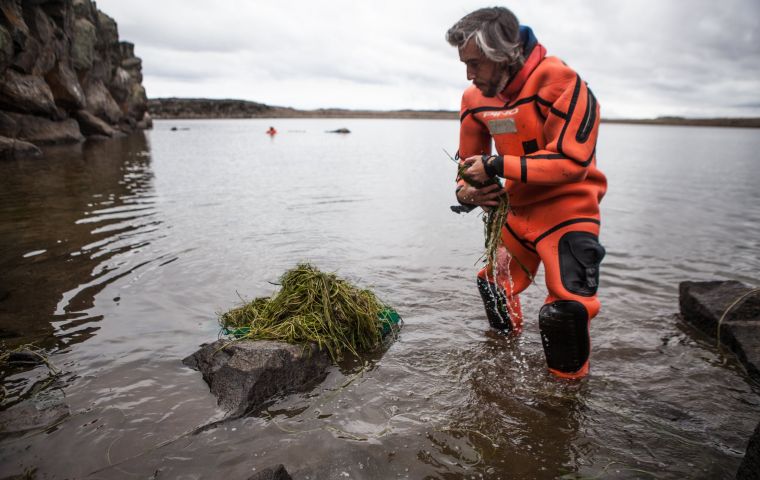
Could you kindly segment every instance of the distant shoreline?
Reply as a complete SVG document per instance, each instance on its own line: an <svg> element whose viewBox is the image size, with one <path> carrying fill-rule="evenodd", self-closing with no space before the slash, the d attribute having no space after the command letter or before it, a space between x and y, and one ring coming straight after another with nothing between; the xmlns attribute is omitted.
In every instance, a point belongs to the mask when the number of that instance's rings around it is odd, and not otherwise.
<svg viewBox="0 0 760 480"><path fill-rule="evenodd" d="M671 117L661 117L653 119L602 119L603 124L604 123L651 125L686 126L728 127L743 128L760 128L760 118L693 118Z"/></svg>
<svg viewBox="0 0 760 480"><path fill-rule="evenodd" d="M148 100L148 109L153 119L181 119L252 118L375 118L402 119L458 119L458 112L442 110L412 110L408 109L388 111L364 110L354 110L333 108L310 110L301 110L288 107L272 106L250 101L231 99L163 98L157 98Z"/></svg>
<svg viewBox="0 0 760 480"><path fill-rule="evenodd" d="M287 107L272 106L250 101L231 99L221 99L177 98L176 97L149 99L148 104L149 112L154 119L223 119L266 118L276 119L287 118L395 119L438 119L457 120L460 112L443 110L414 110L408 109L384 111L376 110L354 110L333 108L310 110L300 110ZM699 126L722 127L760 128L760 118L703 118L659 117L652 119L602 119L603 123L654 125Z"/></svg>

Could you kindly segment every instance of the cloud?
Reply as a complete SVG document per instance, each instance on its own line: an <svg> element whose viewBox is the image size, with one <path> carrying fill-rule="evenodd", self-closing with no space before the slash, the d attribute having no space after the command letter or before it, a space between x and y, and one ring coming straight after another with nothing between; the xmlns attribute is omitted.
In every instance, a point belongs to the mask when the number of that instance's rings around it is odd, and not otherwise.
<svg viewBox="0 0 760 480"><path fill-rule="evenodd" d="M296 0L221 0L212 4L204 0L98 0L98 7L117 21L122 39L134 42L137 55L143 59L144 82L149 96L238 97L267 103L306 108L332 107L355 108L433 108L458 109L460 95L467 82L455 50L444 41L444 33L457 19L484 4L470 0L356 2L349 0L316 1ZM509 4L523 23L530 25L551 54L559 56L578 71L599 98L606 116L686 115L693 111L708 115L760 115L758 80L760 76L760 3L755 0L694 0L615 2L600 0L515 0Z"/></svg>
<svg viewBox="0 0 760 480"><path fill-rule="evenodd" d="M594 34L575 44L558 43L574 60L573 65L595 86L600 99L614 99L616 104L623 105L627 95L631 100L628 108L622 108L618 115L626 115L626 110L642 111L649 116L664 115L688 115L698 111L710 115L734 115L736 110L724 101L726 97L757 98L760 92L755 85L742 79L760 78L760 58L757 47L760 18L760 3L741 0L731 0L721 3L703 1L689 2L658 2L645 0L636 2L594 2L589 24L595 25Z"/></svg>

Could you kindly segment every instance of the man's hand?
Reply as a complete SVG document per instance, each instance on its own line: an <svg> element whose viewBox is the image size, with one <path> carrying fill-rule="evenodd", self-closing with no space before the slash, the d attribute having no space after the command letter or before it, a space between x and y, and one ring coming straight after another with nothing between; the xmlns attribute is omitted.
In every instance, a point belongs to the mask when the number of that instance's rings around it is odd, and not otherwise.
<svg viewBox="0 0 760 480"><path fill-rule="evenodd" d="M457 191L457 198L460 203L474 205L486 208L491 207L497 207L500 201L499 199L505 192L505 190L497 184L492 184L481 188L477 188L465 183L463 187Z"/></svg>
<svg viewBox="0 0 760 480"><path fill-rule="evenodd" d="M483 184L492 178L486 173L481 156L471 156L464 160L463 164L467 167L464 173L467 180L471 180L475 183Z"/></svg>

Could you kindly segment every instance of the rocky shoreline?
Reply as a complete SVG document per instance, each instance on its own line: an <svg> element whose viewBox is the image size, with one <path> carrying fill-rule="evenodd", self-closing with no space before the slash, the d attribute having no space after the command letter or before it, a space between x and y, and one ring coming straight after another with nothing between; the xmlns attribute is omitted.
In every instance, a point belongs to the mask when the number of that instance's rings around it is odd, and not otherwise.
<svg viewBox="0 0 760 480"><path fill-rule="evenodd" d="M147 112L147 96L142 84L142 61L134 55L134 44L119 40L117 23L98 9L92 0L5 0L0 3L0 159L41 154L40 146L80 143L87 138L110 138L151 126L150 116Z"/></svg>

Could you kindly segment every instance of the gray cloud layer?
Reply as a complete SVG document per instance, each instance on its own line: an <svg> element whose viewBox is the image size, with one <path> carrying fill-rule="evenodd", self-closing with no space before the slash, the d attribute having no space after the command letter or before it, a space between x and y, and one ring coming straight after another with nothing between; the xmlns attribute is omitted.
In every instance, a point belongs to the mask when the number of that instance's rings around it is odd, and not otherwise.
<svg viewBox="0 0 760 480"><path fill-rule="evenodd" d="M98 0L99 8L117 20L122 38L136 43L136 53L142 57L146 88L150 97L185 96L220 98L243 98L271 104L308 108L333 107L385 109L408 108L457 109L462 88L468 85L455 51L442 38L447 28L461 16L486 4L472 1L387 1L221 0L215 4L202 0ZM524 24L530 25L550 53L561 57L588 81L609 117L645 117L661 115L711 116L760 116L760 3L756 0L640 0L636 1L572 0L517 0L509 4Z"/></svg>

